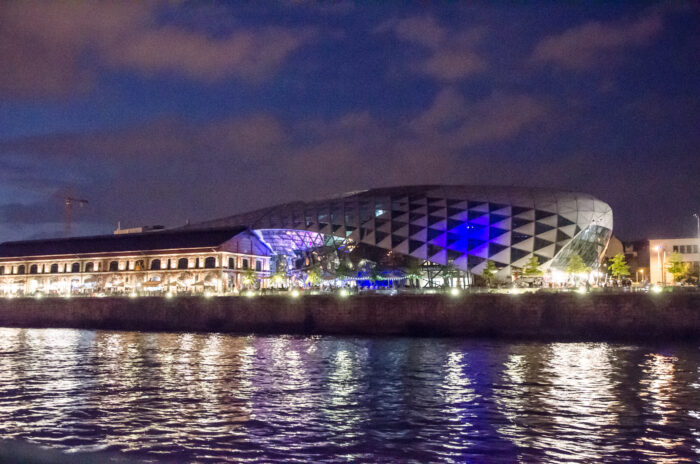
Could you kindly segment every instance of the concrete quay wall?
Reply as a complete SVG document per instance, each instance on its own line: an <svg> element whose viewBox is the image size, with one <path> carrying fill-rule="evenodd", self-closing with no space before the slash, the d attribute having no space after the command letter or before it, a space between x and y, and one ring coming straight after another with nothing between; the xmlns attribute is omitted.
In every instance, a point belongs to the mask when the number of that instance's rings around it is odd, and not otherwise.
<svg viewBox="0 0 700 464"><path fill-rule="evenodd" d="M69 328L154 331L189 331L246 333L434 336L487 337L534 339L605 340L700 339L700 293L644 294L639 293L611 294L538 293L515 295L493 294L465 294L457 297L446 295L371 295L343 298L331 295L308 295L298 298L287 296L228 297L178 297L170 299L158 297L124 298L41 298L0 299L0 327Z"/></svg>

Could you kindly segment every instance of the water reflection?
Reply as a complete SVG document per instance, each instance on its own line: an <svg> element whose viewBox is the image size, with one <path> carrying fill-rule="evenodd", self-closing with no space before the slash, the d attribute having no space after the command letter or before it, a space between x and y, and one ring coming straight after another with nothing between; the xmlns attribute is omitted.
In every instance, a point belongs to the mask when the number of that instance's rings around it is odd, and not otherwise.
<svg viewBox="0 0 700 464"><path fill-rule="evenodd" d="M199 462L293 460L304 462L388 461L393 462L609 462L613 461L696 462L700 456L700 351L694 346L645 347L603 344L557 343L498 343L437 339L366 339L323 337L240 337L217 334L160 334L63 330L0 329L0 437L23 439L72 451L107 449L145 457L166 454L172 459Z"/></svg>

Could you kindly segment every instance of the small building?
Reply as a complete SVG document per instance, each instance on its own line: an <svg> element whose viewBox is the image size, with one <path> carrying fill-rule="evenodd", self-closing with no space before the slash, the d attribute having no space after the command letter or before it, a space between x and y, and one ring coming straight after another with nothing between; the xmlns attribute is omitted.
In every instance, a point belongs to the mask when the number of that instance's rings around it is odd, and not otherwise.
<svg viewBox="0 0 700 464"><path fill-rule="evenodd" d="M650 268L650 283L664 285L673 283L673 277L667 270L668 262L670 254L674 252L681 254L685 263L689 263L692 269L696 271L700 268L700 239L697 237L689 238L653 239L649 240Z"/></svg>
<svg viewBox="0 0 700 464"><path fill-rule="evenodd" d="M62 296L84 294L148 294L181 293L194 294L208 292L220 294L240 291L247 286L266 287L269 274L271 249L244 226L206 229L183 229L60 239L7 242L0 244L0 294L7 296L34 295L38 294ZM249 268L255 273L255 283L243 282Z"/></svg>

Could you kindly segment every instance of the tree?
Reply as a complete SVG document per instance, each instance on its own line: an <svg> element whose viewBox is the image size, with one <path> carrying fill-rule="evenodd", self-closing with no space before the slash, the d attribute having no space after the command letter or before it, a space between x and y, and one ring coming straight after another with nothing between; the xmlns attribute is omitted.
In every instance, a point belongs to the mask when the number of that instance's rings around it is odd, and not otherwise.
<svg viewBox="0 0 700 464"><path fill-rule="evenodd" d="M488 260L484 269L482 272L482 276L486 281L488 286L492 286L495 275L498 269L493 261Z"/></svg>
<svg viewBox="0 0 700 464"><path fill-rule="evenodd" d="M629 268L623 253L617 253L612 259L610 264L609 269L612 275L618 279L630 275Z"/></svg>
<svg viewBox="0 0 700 464"><path fill-rule="evenodd" d="M274 286L278 287L283 284L286 281L287 275L284 269L277 268L275 272L271 277L271 282Z"/></svg>
<svg viewBox="0 0 700 464"><path fill-rule="evenodd" d="M669 257L669 262L666 268L667 270L673 277L674 282L678 282L682 277L688 273L689 267L689 263L683 263L682 256L680 253L673 251Z"/></svg>
<svg viewBox="0 0 700 464"><path fill-rule="evenodd" d="M247 288L254 288L257 278L257 274L255 270L249 267L243 270L242 277L242 281L243 285Z"/></svg>
<svg viewBox="0 0 700 464"><path fill-rule="evenodd" d="M526 263L524 268L522 270L522 275L525 277L535 277L543 275L542 271L539 267L540 265L538 257L533 255Z"/></svg>
<svg viewBox="0 0 700 464"><path fill-rule="evenodd" d="M340 280L345 280L352 275L352 269L346 260L341 258L340 262L336 268L334 273L336 278Z"/></svg>
<svg viewBox="0 0 700 464"><path fill-rule="evenodd" d="M380 272L377 270L376 265L374 265L370 267L367 278L371 282L376 282L380 281L384 279Z"/></svg>
<svg viewBox="0 0 700 464"><path fill-rule="evenodd" d="M313 286L317 285L321 282L322 270L319 264L314 264L306 270L306 275L307 273L306 281L309 285Z"/></svg>
<svg viewBox="0 0 700 464"><path fill-rule="evenodd" d="M579 274L590 272L590 267L587 267L582 258L577 254L573 254L570 258L566 269L567 273L571 274L575 276Z"/></svg>
<svg viewBox="0 0 700 464"><path fill-rule="evenodd" d="M419 280L422 274L422 261L418 259L414 258L410 258L404 270L406 277L414 288L419 286Z"/></svg>

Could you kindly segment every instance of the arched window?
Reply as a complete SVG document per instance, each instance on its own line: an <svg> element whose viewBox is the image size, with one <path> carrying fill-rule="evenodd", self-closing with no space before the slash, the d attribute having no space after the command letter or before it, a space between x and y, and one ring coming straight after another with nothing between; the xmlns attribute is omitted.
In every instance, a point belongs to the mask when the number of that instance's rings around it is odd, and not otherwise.
<svg viewBox="0 0 700 464"><path fill-rule="evenodd" d="M228 261L228 266L230 269L234 269L235 267L235 263L234 258L229 258Z"/></svg>
<svg viewBox="0 0 700 464"><path fill-rule="evenodd" d="M139 271L143 271L145 268L144 261L142 260L138 260L135 262L134 269L134 270Z"/></svg>
<svg viewBox="0 0 700 464"><path fill-rule="evenodd" d="M0 266L0 275L5 273L5 268L4 266Z"/></svg>
<svg viewBox="0 0 700 464"><path fill-rule="evenodd" d="M204 262L204 267L207 268L215 268L216 264L216 261L214 257L207 257Z"/></svg>
<svg viewBox="0 0 700 464"><path fill-rule="evenodd" d="M256 260L255 266L255 270L259 272L262 270L262 262L258 260Z"/></svg>
<svg viewBox="0 0 700 464"><path fill-rule="evenodd" d="M111 261L109 264L109 270L110 272L114 272L118 271L118 262L116 261Z"/></svg>
<svg viewBox="0 0 700 464"><path fill-rule="evenodd" d="M249 265L249 263L248 259L243 259L242 262L242 268L244 269L248 269Z"/></svg>
<svg viewBox="0 0 700 464"><path fill-rule="evenodd" d="M180 258L179 260L178 258L177 267L179 269L187 269L188 267L188 259L186 258Z"/></svg>
<svg viewBox="0 0 700 464"><path fill-rule="evenodd" d="M87 262L85 268L85 272L93 272L94 270L94 263L92 262Z"/></svg>
<svg viewBox="0 0 700 464"><path fill-rule="evenodd" d="M76 262L71 265L71 272L74 273L79 273L80 271L80 263Z"/></svg>
<svg viewBox="0 0 700 464"><path fill-rule="evenodd" d="M57 263L55 263L50 266L50 273L54 274L59 272L59 268Z"/></svg>
<svg viewBox="0 0 700 464"><path fill-rule="evenodd" d="M153 270L160 270L161 268L161 260L159 259L153 259L151 262L150 269Z"/></svg>
<svg viewBox="0 0 700 464"><path fill-rule="evenodd" d="M26 270L25 265L20 265L19 264L17 273L20 274L25 274L26 272Z"/></svg>
<svg viewBox="0 0 700 464"><path fill-rule="evenodd" d="M38 270L38 268L36 264L34 264L30 266L30 270L29 273L32 274L37 274Z"/></svg>

